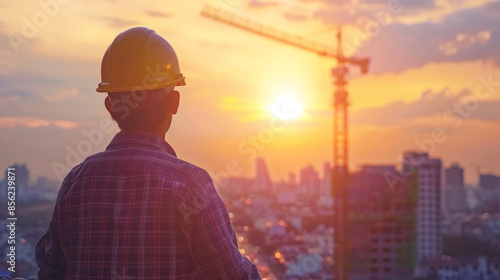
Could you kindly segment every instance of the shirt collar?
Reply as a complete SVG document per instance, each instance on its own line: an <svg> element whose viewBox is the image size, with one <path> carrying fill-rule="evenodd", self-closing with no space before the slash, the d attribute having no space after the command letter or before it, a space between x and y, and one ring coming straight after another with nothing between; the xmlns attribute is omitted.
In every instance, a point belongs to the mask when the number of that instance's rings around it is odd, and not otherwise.
<svg viewBox="0 0 500 280"><path fill-rule="evenodd" d="M106 150L114 149L121 146L140 146L142 147L147 146L159 149L165 151L176 158L177 156L173 148L163 139L153 134L147 132L136 130L123 130L116 134L110 143L107 147Z"/></svg>

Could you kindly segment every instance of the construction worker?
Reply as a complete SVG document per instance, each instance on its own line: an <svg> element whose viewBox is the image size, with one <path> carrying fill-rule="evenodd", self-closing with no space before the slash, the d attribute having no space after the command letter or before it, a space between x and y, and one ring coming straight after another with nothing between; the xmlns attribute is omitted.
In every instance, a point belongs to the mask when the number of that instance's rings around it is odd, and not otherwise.
<svg viewBox="0 0 500 280"><path fill-rule="evenodd" d="M39 268L38 276L40 280L71 279L89 280L106 279L214 279L218 280L261 279L254 264L239 253L235 232L231 224L227 209L214 187L212 180L205 170L177 158L173 148L163 139L179 106L180 93L174 87L185 85L185 78L181 72L176 54L170 44L153 30L137 26L119 34L105 52L102 62L101 75L102 80L96 91L109 93L105 100L105 106L121 130L113 139L105 151L91 156L72 169L62 183L48 231L39 241L36 248L36 257Z"/></svg>

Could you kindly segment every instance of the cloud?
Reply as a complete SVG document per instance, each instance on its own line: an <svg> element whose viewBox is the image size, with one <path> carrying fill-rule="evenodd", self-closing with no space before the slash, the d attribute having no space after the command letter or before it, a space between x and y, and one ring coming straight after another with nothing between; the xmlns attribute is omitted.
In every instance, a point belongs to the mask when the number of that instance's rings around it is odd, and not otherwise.
<svg viewBox="0 0 500 280"><path fill-rule="evenodd" d="M431 92L427 91L422 93L421 98L415 102L407 103L400 101L394 102L384 106L364 109L353 113L351 122L354 124L369 124L381 126L391 125L404 123L418 118L435 115L443 112L451 108L452 104L458 101L462 95L467 93L463 92L459 95L454 96L448 95L446 91L442 91L438 93L434 94Z"/></svg>
<svg viewBox="0 0 500 280"><path fill-rule="evenodd" d="M150 16L156 17L165 18L171 17L171 15L163 12L150 10L146 10L145 13Z"/></svg>
<svg viewBox="0 0 500 280"><path fill-rule="evenodd" d="M0 117L33 117L45 120L67 120L79 122L88 120L96 117L96 113L103 109L100 95L79 93L93 93L99 78L95 76L97 72L95 66L100 64L99 57L94 61L85 60L78 56L74 56L70 58L61 58L27 52L23 52L16 56L12 54L4 59L0 53L0 65L8 67L12 73L8 75L0 75Z"/></svg>
<svg viewBox="0 0 500 280"><path fill-rule="evenodd" d="M334 0L317 0L318 2L322 2L328 5L336 7L344 5L348 5L355 8L360 9L364 9L365 7L382 6L386 7L392 2L389 0L360 0L356 1ZM412 10L425 10L438 8L435 3L435 0L398 0L398 2L393 2Z"/></svg>
<svg viewBox="0 0 500 280"><path fill-rule="evenodd" d="M346 2L345 0L302 0L300 1L305 3L310 2L321 2L327 5L327 6L331 6L338 7L343 5L347 3Z"/></svg>
<svg viewBox="0 0 500 280"><path fill-rule="evenodd" d="M442 9L434 0L400 0L401 13L389 15L387 11L387 0L362 0L347 2L310 0L302 2L312 2L323 3L322 7L318 8L314 12L299 9L291 11L287 10L282 11L283 16L291 21L304 21L310 19L320 20L327 25L337 24L358 26L359 30L354 35L349 32L343 35L347 54L357 50L357 55L371 57L370 73L401 72L408 69L420 67L432 62L463 62L479 60L491 61L500 67L500 1L490 2L474 8L465 8L446 14L445 10L439 11L442 16L439 21L431 21L409 24L398 21L408 15L423 17L427 11Z"/></svg>
<svg viewBox="0 0 500 280"><path fill-rule="evenodd" d="M101 18L106 21L110 27L118 29L122 29L134 26L135 25L139 22L138 21L132 20L128 20L116 17L113 17L105 16Z"/></svg>
<svg viewBox="0 0 500 280"><path fill-rule="evenodd" d="M44 96L43 98L48 101L53 102L57 102L62 101L66 99L76 97L78 94L78 89L75 87L70 87L72 88L67 88L61 89L50 94Z"/></svg>
<svg viewBox="0 0 500 280"><path fill-rule="evenodd" d="M322 9L315 12L313 16L315 18L323 21L326 25L335 24L347 25L348 24L355 24L359 18L366 18L370 16L370 13L367 11L363 11L355 13L350 13L340 9Z"/></svg>
<svg viewBox="0 0 500 280"><path fill-rule="evenodd" d="M407 69L419 67L432 62L459 62L479 60L491 61L500 66L500 17L500 2L493 2L477 8L458 11L448 15L441 22L429 22L410 25L399 23L391 24L381 28L358 50L358 56L371 56L372 62L370 71L376 73L389 71L396 72L401 72Z"/></svg>
<svg viewBox="0 0 500 280"><path fill-rule="evenodd" d="M4 65L0 65L0 75L12 75L12 70L8 67ZM0 52L2 51L0 48Z"/></svg>
<svg viewBox="0 0 500 280"><path fill-rule="evenodd" d="M500 104L500 100L491 100L493 101L485 102L481 102L478 106L479 109L472 114L472 118L488 121L499 121L500 119L500 110L499 112Z"/></svg>
<svg viewBox="0 0 500 280"><path fill-rule="evenodd" d="M79 125L75 122L71 121L58 120L54 120L53 122L52 120L52 124L56 126L57 127L65 129L72 129L78 126Z"/></svg>
<svg viewBox="0 0 500 280"><path fill-rule="evenodd" d="M266 1L254 0L250 0L247 4L248 7L253 8L265 8L272 7L280 5L280 3L275 1Z"/></svg>
<svg viewBox="0 0 500 280"><path fill-rule="evenodd" d="M31 97L34 95L30 92L25 90L19 89L10 89L12 90L8 90L0 91L0 103L3 103L11 101L17 101L17 100Z"/></svg>
<svg viewBox="0 0 500 280"><path fill-rule="evenodd" d="M79 125L75 122L70 121L54 120L49 120L31 117L0 117L0 127L10 128L21 127L35 128L46 127L52 126L64 129L73 129Z"/></svg>
<svg viewBox="0 0 500 280"><path fill-rule="evenodd" d="M204 41L198 41L197 43L200 47L205 48L218 48L226 50L234 49L235 47L236 46L228 43L222 43L218 41L208 41L202 40Z"/></svg>
<svg viewBox="0 0 500 280"><path fill-rule="evenodd" d="M404 7L403 13L408 13L406 14L414 13L422 11L435 9L438 8L435 3L435 0L417 0L419 1L411 0L401 0L400 5ZM385 0L381 0L381 2L385 4L387 6L389 2L389 1ZM372 1L366 0L362 1L365 2L370 2Z"/></svg>
<svg viewBox="0 0 500 280"><path fill-rule="evenodd" d="M282 16L291 21L301 22L307 20L311 19L310 13L305 13L305 11L300 11L301 7L293 4L291 6L289 2L267 1L255 0L251 0L247 3L247 7L258 9L267 9L269 8L274 10L277 12L282 11Z"/></svg>
<svg viewBox="0 0 500 280"><path fill-rule="evenodd" d="M466 118L487 121L500 121L500 112L498 109L500 105L500 100L482 100L474 99L478 102L475 104L473 96L469 91L465 90L456 95L446 90L444 90L436 93L429 91L422 92L421 98L413 102L405 102L397 101L384 106L364 109L353 113L351 123L355 125L368 124L378 126L385 126L400 125L410 123L414 125L417 120L435 117L442 117L447 112L452 111L454 116L458 118L464 118L456 108L462 108L465 113ZM463 109L465 108L474 108L474 110Z"/></svg>
<svg viewBox="0 0 500 280"><path fill-rule="evenodd" d="M310 18L308 15L300 13L294 12L286 12L282 14L284 17L291 21L301 22L310 19Z"/></svg>
<svg viewBox="0 0 500 280"><path fill-rule="evenodd" d="M10 41L9 33L0 30L0 38L2 38L0 41L0 50L6 51L6 53L8 53L12 52L11 39ZM0 19L0 27L2 27L3 23Z"/></svg>
<svg viewBox="0 0 500 280"><path fill-rule="evenodd" d="M404 6L407 7L413 7L419 9L431 9L436 8L435 0L423 0L415 1L411 0L407 0L405 1L401 1Z"/></svg>
<svg viewBox="0 0 500 280"><path fill-rule="evenodd" d="M445 55L453 55L457 53L461 50L472 47L476 44L484 44L488 42L491 37L491 32L487 30L477 32L476 34L465 33L461 33L456 36L455 40L452 40L439 44L439 50Z"/></svg>
<svg viewBox="0 0 500 280"><path fill-rule="evenodd" d="M315 18L321 20L326 24L356 24L363 19L371 19L373 12L388 9L389 3L393 3L389 0L364 0L350 1L328 0L301 0L304 2L317 2L325 4L315 10ZM399 16L413 15L432 10L438 9L435 3L435 0L400 0L394 3L395 6L403 8Z"/></svg>

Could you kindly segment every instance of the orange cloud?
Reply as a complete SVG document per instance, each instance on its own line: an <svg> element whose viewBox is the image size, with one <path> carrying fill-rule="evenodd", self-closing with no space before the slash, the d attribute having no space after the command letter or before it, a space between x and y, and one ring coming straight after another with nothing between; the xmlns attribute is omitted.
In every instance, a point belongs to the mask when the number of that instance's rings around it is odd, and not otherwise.
<svg viewBox="0 0 500 280"><path fill-rule="evenodd" d="M78 124L77 123L72 121L71 121L56 120L52 121L52 124L60 128L65 129L72 129L78 126Z"/></svg>
<svg viewBox="0 0 500 280"><path fill-rule="evenodd" d="M45 96L44 97L45 100L53 102L58 102L69 98L76 97L78 94L78 89L75 87L71 87L73 88L68 88L62 89L57 91L52 94Z"/></svg>
<svg viewBox="0 0 500 280"><path fill-rule="evenodd" d="M71 121L53 120L47 120L38 118L30 117L0 117L0 127L12 128L19 127L38 128L42 127L55 126L64 129L73 129L79 125L75 122Z"/></svg>

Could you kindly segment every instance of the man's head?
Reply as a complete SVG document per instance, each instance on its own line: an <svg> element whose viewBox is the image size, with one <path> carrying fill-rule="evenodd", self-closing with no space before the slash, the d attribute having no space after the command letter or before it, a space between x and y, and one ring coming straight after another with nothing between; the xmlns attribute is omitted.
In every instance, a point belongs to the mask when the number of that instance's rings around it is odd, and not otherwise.
<svg viewBox="0 0 500 280"><path fill-rule="evenodd" d="M121 129L129 129L142 130L159 134L163 131L163 136L170 126L172 115L176 113L179 105L179 92L175 91L175 87L185 85L185 78L181 73L176 53L168 42L154 31L143 27L136 27L123 32L116 37L104 54L101 67L101 75L102 81L97 88L97 92L107 92L108 96L105 100L106 108L117 122Z"/></svg>
<svg viewBox="0 0 500 280"><path fill-rule="evenodd" d="M131 92L109 93L105 100L105 105L112 118L116 121L121 130L142 130L160 135L164 135L169 128L172 120L172 116L177 113L180 100L180 93L172 88L145 91L143 98L137 99Z"/></svg>

